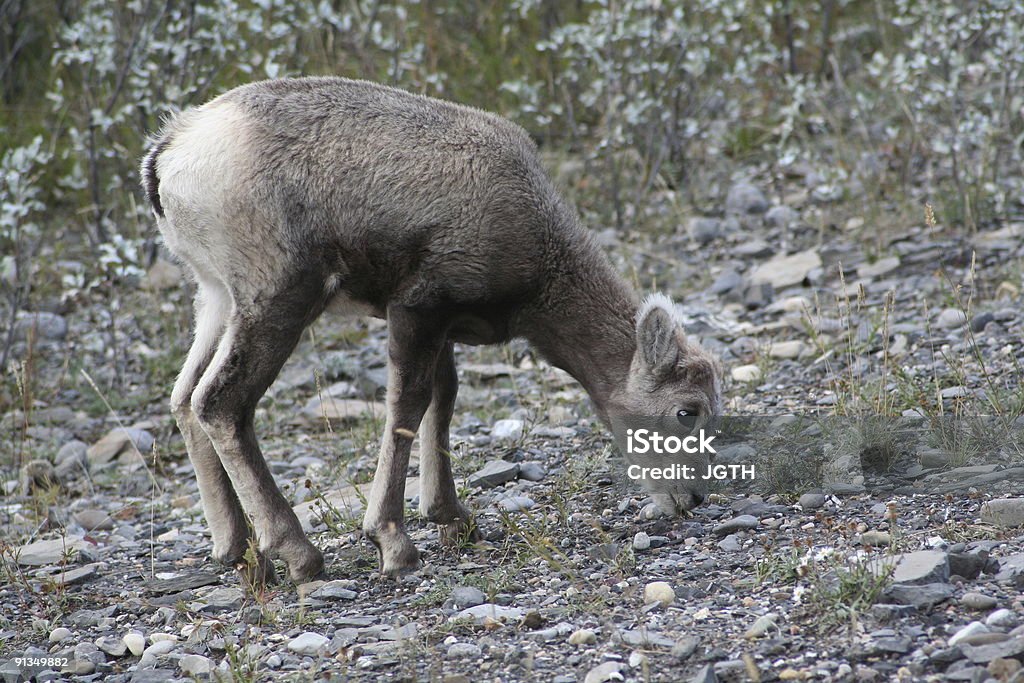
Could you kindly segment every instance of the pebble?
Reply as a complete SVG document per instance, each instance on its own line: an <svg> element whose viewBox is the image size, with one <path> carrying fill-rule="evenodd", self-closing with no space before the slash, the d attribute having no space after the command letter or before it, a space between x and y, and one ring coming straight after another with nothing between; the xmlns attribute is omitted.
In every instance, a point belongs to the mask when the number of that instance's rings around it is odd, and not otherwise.
<svg viewBox="0 0 1024 683"><path fill-rule="evenodd" d="M49 639L49 643L59 643L73 636L71 630L65 627L59 627L50 632Z"/></svg>
<svg viewBox="0 0 1024 683"><path fill-rule="evenodd" d="M989 628L984 624L978 621L974 621L959 629L948 641L949 646L955 646L967 638L980 634L989 633Z"/></svg>
<svg viewBox="0 0 1024 683"><path fill-rule="evenodd" d="M738 214L764 214L769 208L769 204L763 192L749 181L744 180L736 183L729 189L725 201L725 208L727 213Z"/></svg>
<svg viewBox="0 0 1024 683"><path fill-rule="evenodd" d="M892 544L892 540L891 535L887 532L874 530L870 530L861 534L861 544L865 546L880 547L886 547Z"/></svg>
<svg viewBox="0 0 1024 683"><path fill-rule="evenodd" d="M597 635L593 630L587 629L580 629L573 632L568 639L569 644L574 645L589 645L597 642Z"/></svg>
<svg viewBox="0 0 1024 683"><path fill-rule="evenodd" d="M538 482L544 479L547 475L547 471L544 466L536 462L525 462L520 464L520 469L518 475L520 479L533 482Z"/></svg>
<svg viewBox="0 0 1024 683"><path fill-rule="evenodd" d="M357 592L351 589L352 584L351 580L337 580L327 582L310 592L310 597L327 600L354 600L358 596Z"/></svg>
<svg viewBox="0 0 1024 683"><path fill-rule="evenodd" d="M183 672L192 676L207 676L212 672L214 665L212 661L207 657L195 654L189 654L182 657L179 661L179 667Z"/></svg>
<svg viewBox="0 0 1024 683"><path fill-rule="evenodd" d="M963 326L967 321L967 317L963 310L951 308L944 309L937 317L936 322L937 326L944 329L953 329Z"/></svg>
<svg viewBox="0 0 1024 683"><path fill-rule="evenodd" d="M513 480L518 476L520 468L519 464L501 460L492 460L479 470L467 478L467 485L472 487L487 488L493 488Z"/></svg>
<svg viewBox="0 0 1024 683"><path fill-rule="evenodd" d="M758 617L743 636L748 639L756 639L766 634L770 631L777 628L776 623L778 615L772 613Z"/></svg>
<svg viewBox="0 0 1024 683"><path fill-rule="evenodd" d="M291 651L301 655L317 655L329 644L329 639L318 633L307 631L291 639L288 643L287 648Z"/></svg>
<svg viewBox="0 0 1024 683"><path fill-rule="evenodd" d="M1002 608L994 611L986 617L985 623L989 626L993 626L1003 628L1013 627L1017 623L1017 618L1014 612L1006 608Z"/></svg>
<svg viewBox="0 0 1024 683"><path fill-rule="evenodd" d="M675 592L671 585L663 581L655 581L647 584L644 590L644 604L658 603L662 606L667 606L672 604L676 598Z"/></svg>
<svg viewBox="0 0 1024 683"><path fill-rule="evenodd" d="M961 604L970 609L978 611L983 611L991 609L997 605L997 600L993 597L977 592L967 592L960 599Z"/></svg>
<svg viewBox="0 0 1024 683"><path fill-rule="evenodd" d="M895 556L895 568L891 576L892 582L898 584L928 584L947 581L950 575L948 558L946 553L938 550L923 550Z"/></svg>
<svg viewBox="0 0 1024 683"><path fill-rule="evenodd" d="M129 651L135 656L141 656L145 647L145 637L139 632L132 631L124 635L122 639Z"/></svg>
<svg viewBox="0 0 1024 683"><path fill-rule="evenodd" d="M716 535L723 536L739 531L752 529L758 526L759 522L758 518L752 515L739 515L715 526L713 531Z"/></svg>
<svg viewBox="0 0 1024 683"><path fill-rule="evenodd" d="M495 422L491 430L490 434L493 439L501 441L514 441L519 439L523 436L525 428L525 424L522 420L514 419L503 419Z"/></svg>
<svg viewBox="0 0 1024 683"><path fill-rule="evenodd" d="M732 379L738 382L752 382L759 381L763 375L761 368L757 365L750 364L734 367L731 371Z"/></svg>
<svg viewBox="0 0 1024 683"><path fill-rule="evenodd" d="M605 683L611 681L621 681L625 680L621 672L623 668L623 663L616 661L607 661L589 670L584 679L584 683Z"/></svg>
<svg viewBox="0 0 1024 683"><path fill-rule="evenodd" d="M450 645L447 651L446 656L453 659L458 658L477 658L483 656L482 648L478 645L471 643L455 643Z"/></svg>
<svg viewBox="0 0 1024 683"><path fill-rule="evenodd" d="M473 586L457 586L452 591L449 598L455 607L459 609L463 609L484 604L487 598L484 592L478 588Z"/></svg>
<svg viewBox="0 0 1024 683"><path fill-rule="evenodd" d="M647 533L640 531L635 534L632 543L633 550L642 551L648 550L651 546L651 541L650 537Z"/></svg>
<svg viewBox="0 0 1024 683"><path fill-rule="evenodd" d="M809 492L800 496L798 503L803 510L813 510L818 509L824 506L826 501L826 496L821 493Z"/></svg>

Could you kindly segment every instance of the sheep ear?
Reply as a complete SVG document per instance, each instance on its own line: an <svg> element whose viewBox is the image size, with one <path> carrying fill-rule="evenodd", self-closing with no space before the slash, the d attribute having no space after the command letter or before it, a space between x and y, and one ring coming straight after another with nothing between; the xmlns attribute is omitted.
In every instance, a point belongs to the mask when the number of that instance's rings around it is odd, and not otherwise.
<svg viewBox="0 0 1024 683"><path fill-rule="evenodd" d="M649 298L641 308L637 323L637 347L643 361L648 368L657 374L664 374L678 363L681 349L678 339L678 324L669 307L673 304L665 296L657 299Z"/></svg>

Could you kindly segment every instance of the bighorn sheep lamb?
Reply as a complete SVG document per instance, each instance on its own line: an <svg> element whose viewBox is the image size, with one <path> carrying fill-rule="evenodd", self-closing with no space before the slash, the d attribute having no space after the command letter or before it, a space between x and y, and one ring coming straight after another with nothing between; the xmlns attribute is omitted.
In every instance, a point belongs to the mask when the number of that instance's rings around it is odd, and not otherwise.
<svg viewBox="0 0 1024 683"><path fill-rule="evenodd" d="M386 318L389 332L386 426L362 528L378 549L382 572L395 573L418 566L419 554L403 527L404 485L414 433L420 435L420 511L448 540L474 532L471 515L458 500L448 455L449 427L458 386L452 343L497 344L519 336L583 384L603 421L618 431L617 415L691 416L702 421L721 412L721 371L711 355L686 339L670 299L656 294L642 302L603 255L543 170L534 144L522 129L497 115L375 84L338 78L303 78L259 82L239 87L168 120L140 165L142 184L167 247L190 268L196 283L194 340L172 393L171 406L195 470L216 560L241 566L252 534L258 551L258 579L273 579L273 558L283 559L294 582L306 581L323 570L323 561L272 478L254 435L254 410L305 330L326 308ZM704 491L691 481L659 496L674 512L698 505Z"/></svg>

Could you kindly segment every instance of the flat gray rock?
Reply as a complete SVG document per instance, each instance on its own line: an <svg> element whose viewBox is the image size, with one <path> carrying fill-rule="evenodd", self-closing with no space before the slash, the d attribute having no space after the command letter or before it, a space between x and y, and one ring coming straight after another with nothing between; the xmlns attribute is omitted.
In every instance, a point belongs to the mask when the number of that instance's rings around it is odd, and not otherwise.
<svg viewBox="0 0 1024 683"><path fill-rule="evenodd" d="M758 526L759 522L758 518L752 515L739 515L717 525L714 529L715 534L721 536L725 536L739 531L752 529Z"/></svg>
<svg viewBox="0 0 1024 683"><path fill-rule="evenodd" d="M492 488L516 479L520 468L518 464L502 460L492 460L479 470L467 478L467 485L472 487L487 488Z"/></svg>
<svg viewBox="0 0 1024 683"><path fill-rule="evenodd" d="M978 664L984 664L998 658L1016 659L1020 660L1024 659L1024 637L1018 637L1000 642L975 646L962 643L959 646L966 657L972 662Z"/></svg>
<svg viewBox="0 0 1024 683"><path fill-rule="evenodd" d="M920 610L924 610L951 598L954 593L953 587L945 583L932 583L920 585L898 584L890 586L884 593L885 597L892 602L901 605L911 605Z"/></svg>
<svg viewBox="0 0 1024 683"><path fill-rule="evenodd" d="M84 539L72 537L65 537L38 541L22 546L16 552L17 564L25 566L40 566L56 564L60 564L67 559L73 558L79 550L85 547L87 543Z"/></svg>
<svg viewBox="0 0 1024 683"><path fill-rule="evenodd" d="M900 555L876 562L873 566L876 573L880 573L886 568L894 563L895 567L891 575L891 581L895 584L930 584L948 581L950 574L948 557L945 552L934 550L923 550Z"/></svg>
<svg viewBox="0 0 1024 683"><path fill-rule="evenodd" d="M983 504L981 508L981 521L1005 528L1014 528L1024 526L1024 498L1002 498L992 500Z"/></svg>
<svg viewBox="0 0 1024 683"><path fill-rule="evenodd" d="M195 572L168 579L155 579L144 582L144 586L151 592L164 594L177 593L183 591L220 583L220 576L207 572Z"/></svg>

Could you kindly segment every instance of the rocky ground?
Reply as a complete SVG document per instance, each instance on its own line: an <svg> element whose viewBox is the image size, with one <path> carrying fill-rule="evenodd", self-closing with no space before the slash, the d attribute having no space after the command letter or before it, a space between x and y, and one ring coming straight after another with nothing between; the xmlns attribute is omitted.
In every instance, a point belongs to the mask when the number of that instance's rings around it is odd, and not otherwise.
<svg viewBox="0 0 1024 683"><path fill-rule="evenodd" d="M219 676L227 680L362 680L743 681L1024 680L1024 467L1021 410L1023 224L1006 223L966 236L927 220L872 235L852 202L838 209L804 169L791 169L791 189L768 196L756 176L723 187L718 210L666 234L645 237L597 231L618 266L645 287L654 283L679 297L691 333L722 357L729 371L729 414L738 420L719 461L757 466L756 481L720 487L689 519L664 519L644 493L623 483L622 467L577 385L517 343L501 349L459 349L461 392L453 431L457 474L486 540L475 548L440 548L436 530L415 517L415 461L407 485L411 532L426 561L422 570L395 581L375 575L376 554L358 532L363 496L374 464L384 379L383 325L324 319L303 342L260 408L257 425L270 466L328 561L326 582L245 592L234 572L214 565L190 465L164 406L187 339L187 293L172 265L160 261L141 282L123 282L116 301L50 299L18 317L14 357L22 362L3 417L3 581L0 591L0 674L7 680L159 681Z"/></svg>

